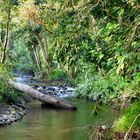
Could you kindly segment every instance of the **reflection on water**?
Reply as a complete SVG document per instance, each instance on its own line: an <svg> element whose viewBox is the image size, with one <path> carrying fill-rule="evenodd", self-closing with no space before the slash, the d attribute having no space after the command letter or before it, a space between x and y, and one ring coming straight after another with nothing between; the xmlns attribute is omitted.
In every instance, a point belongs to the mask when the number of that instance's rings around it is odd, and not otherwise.
<svg viewBox="0 0 140 140"><path fill-rule="evenodd" d="M103 118L95 118L91 117L92 107L91 108L92 103L90 103L84 100L72 99L71 99L74 104L78 107L78 111L74 111L58 110L42 109L40 107L40 103L33 103L29 106L28 113L23 119L21 122L17 122L9 126L3 127L5 128L0 128L0 140L85 140L87 139L88 131L85 126L91 124L96 124L100 122L101 124L105 123L109 123L113 121L114 117L113 112L106 110L103 113Z"/></svg>

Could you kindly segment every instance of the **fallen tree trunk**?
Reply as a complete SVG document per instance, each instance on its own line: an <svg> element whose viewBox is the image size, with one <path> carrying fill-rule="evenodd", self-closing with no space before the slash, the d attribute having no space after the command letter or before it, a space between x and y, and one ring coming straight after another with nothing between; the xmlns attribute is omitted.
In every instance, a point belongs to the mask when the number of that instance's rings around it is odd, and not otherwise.
<svg viewBox="0 0 140 140"><path fill-rule="evenodd" d="M18 90L28 94L40 101L49 106L49 105L54 107L64 109L75 110L78 108L68 103L56 98L49 95L44 94L34 89L30 86L22 83L18 83L11 81L10 80L10 84L15 88Z"/></svg>

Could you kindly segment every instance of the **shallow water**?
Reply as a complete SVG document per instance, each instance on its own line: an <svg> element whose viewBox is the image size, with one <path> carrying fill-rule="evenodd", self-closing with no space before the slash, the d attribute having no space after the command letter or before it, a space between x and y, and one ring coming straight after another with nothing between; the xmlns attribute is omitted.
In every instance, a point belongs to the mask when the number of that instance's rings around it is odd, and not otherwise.
<svg viewBox="0 0 140 140"><path fill-rule="evenodd" d="M108 109L104 109L101 114L102 117L93 117L91 116L92 108L93 103L88 102L84 100L74 99L68 99L79 108L78 109L77 111L58 110L50 109L41 109L40 104L39 102L35 102L30 104L27 110L28 112L26 116L19 122L13 123L12 125L4 127L5 128L0 128L0 140L87 140L88 135L89 131L86 126L88 125L105 124L110 124L115 118L117 116L115 112Z"/></svg>

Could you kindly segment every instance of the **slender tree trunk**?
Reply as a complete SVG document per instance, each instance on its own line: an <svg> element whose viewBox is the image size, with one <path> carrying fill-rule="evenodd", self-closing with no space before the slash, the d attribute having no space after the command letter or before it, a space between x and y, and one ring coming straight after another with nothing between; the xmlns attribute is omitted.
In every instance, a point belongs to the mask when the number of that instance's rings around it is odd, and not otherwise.
<svg viewBox="0 0 140 140"><path fill-rule="evenodd" d="M6 58L6 52L9 48L10 38L10 20L11 8L9 7L7 15L7 19L6 28L6 33L4 45L1 58L1 63L4 63Z"/></svg>
<svg viewBox="0 0 140 140"><path fill-rule="evenodd" d="M47 40L45 36L45 34L43 34L44 40L45 51L46 55L46 59L48 63L47 64L49 72L50 73L51 72L50 63L49 65L49 60L48 47Z"/></svg>
<svg viewBox="0 0 140 140"><path fill-rule="evenodd" d="M45 49L43 45L39 36L40 35L35 34L36 37L39 43L39 45L43 54L44 59L46 66L47 74L51 73L50 72L49 65L46 54Z"/></svg>
<svg viewBox="0 0 140 140"><path fill-rule="evenodd" d="M1 29L1 22L0 25L0 61L2 59L2 55L3 45L1 37L2 30Z"/></svg>
<svg viewBox="0 0 140 140"><path fill-rule="evenodd" d="M43 74L42 75L41 62L37 48L34 44L32 47L33 48L36 61L39 72L39 77L42 78Z"/></svg>

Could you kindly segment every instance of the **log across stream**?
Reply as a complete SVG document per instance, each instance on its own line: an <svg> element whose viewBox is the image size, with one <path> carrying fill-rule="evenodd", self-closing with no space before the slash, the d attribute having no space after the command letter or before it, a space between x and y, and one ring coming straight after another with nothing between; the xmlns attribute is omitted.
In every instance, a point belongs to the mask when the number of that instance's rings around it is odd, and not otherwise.
<svg viewBox="0 0 140 140"><path fill-rule="evenodd" d="M62 109L75 110L77 109L77 107L69 103L64 101L52 96L45 94L42 93L34 89L30 86L26 84L22 83L18 83L13 81L10 81L10 84L15 88L18 90L30 95L38 100L42 102L48 106L50 106Z"/></svg>

